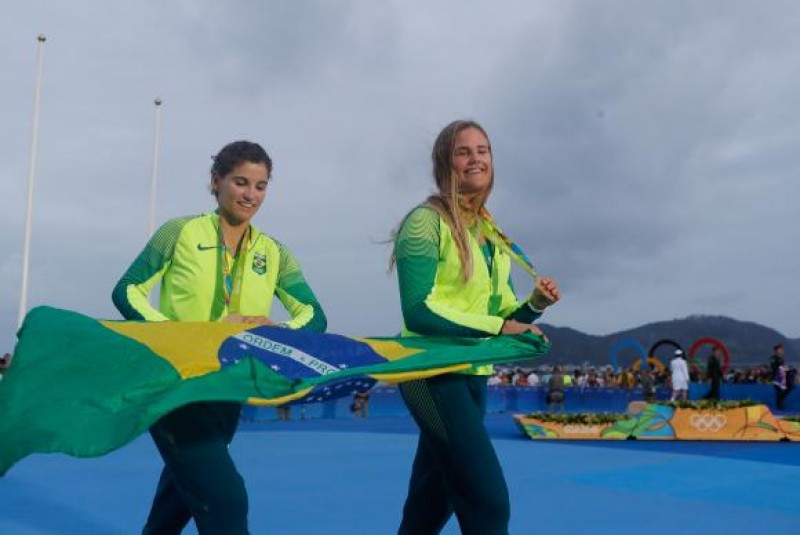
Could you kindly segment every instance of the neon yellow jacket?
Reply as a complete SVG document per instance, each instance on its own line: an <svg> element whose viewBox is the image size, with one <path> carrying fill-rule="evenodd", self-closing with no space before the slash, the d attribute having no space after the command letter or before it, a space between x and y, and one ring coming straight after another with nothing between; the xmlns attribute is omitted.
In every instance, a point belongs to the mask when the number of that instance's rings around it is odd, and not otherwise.
<svg viewBox="0 0 800 535"><path fill-rule="evenodd" d="M395 252L404 324L403 335L454 336L485 337L499 334L505 319L511 318L528 324L542 315L517 299L510 281L511 258L503 251L488 244L482 247L473 228L468 234L469 246L473 264L473 275L467 283L462 281L457 247L449 227L434 209L426 205L421 205L411 211L402 224L395 239ZM488 375L492 373L491 365L473 369L474 374Z"/></svg>
<svg viewBox="0 0 800 535"><path fill-rule="evenodd" d="M114 288L112 295L113 302L124 317L130 320L165 321L217 321L228 314L223 283L223 255L228 255L229 264L243 261L241 295L238 313L245 315L269 316L275 295L293 318L286 323L287 327L324 331L327 324L324 312L305 280L298 264L293 256L283 245L251 226L249 245L239 253L239 259L233 260L220 240L219 217L215 212L200 215L173 219L160 227ZM148 295L159 281L161 282L159 305L156 309L148 302Z"/></svg>

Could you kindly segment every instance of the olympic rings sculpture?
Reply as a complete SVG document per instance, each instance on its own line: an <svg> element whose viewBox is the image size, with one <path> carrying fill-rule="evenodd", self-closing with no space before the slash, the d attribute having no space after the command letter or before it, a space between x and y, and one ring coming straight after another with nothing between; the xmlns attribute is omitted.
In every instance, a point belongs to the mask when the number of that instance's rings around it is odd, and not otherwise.
<svg viewBox="0 0 800 535"><path fill-rule="evenodd" d="M618 355L623 349L630 348L634 349L638 353L639 357L634 363L641 363L642 358L645 358L647 354L643 346L637 341L633 339L623 339L611 348L610 355L611 365L615 371L619 368L617 359Z"/></svg>
<svg viewBox="0 0 800 535"><path fill-rule="evenodd" d="M660 347L665 346L669 346L673 347L677 350L684 351L681 345L677 342L671 339L665 338L659 340L653 344L648 352L648 357L656 357L656 352Z"/></svg>
<svg viewBox="0 0 800 535"><path fill-rule="evenodd" d="M645 351L643 346L638 341L628 338L618 342L610 349L610 363L615 370L619 368L618 355L624 349L629 348L634 349L639 356L631 365L631 369L637 370L641 368L643 361L646 357L647 364L655 367L662 373L665 367L662 362L656 355L656 351L663 346L668 346L683 351L683 347L677 342L669 338L660 339L651 346L649 351ZM725 371L730 365L730 354L728 348L719 340L709 337L701 337L692 344L686 357L689 364L695 371L704 370L705 366L700 363L696 356L697 350L706 345L710 345L720 349L723 355L722 370Z"/></svg>
<svg viewBox="0 0 800 535"><path fill-rule="evenodd" d="M723 361L721 364L721 368L723 372L729 367L730 357L727 347L718 340L710 337L703 337L694 342L689 351L689 357L688 362L694 367L705 370L705 366L699 363L696 357L696 353L699 348L705 345L710 345L721 350L723 357Z"/></svg>

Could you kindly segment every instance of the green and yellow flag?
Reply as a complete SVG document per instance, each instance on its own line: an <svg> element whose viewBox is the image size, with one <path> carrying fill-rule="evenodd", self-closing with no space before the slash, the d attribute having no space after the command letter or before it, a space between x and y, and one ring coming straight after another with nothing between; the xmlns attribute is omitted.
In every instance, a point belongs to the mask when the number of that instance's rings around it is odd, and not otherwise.
<svg viewBox="0 0 800 535"><path fill-rule="evenodd" d="M148 429L160 417L181 406L198 401L235 401L259 405L317 402L349 395L358 387L378 381L399 382L467 369L474 365L528 360L545 354L550 345L540 337L530 334L485 338L359 338L270 327L214 322L150 322L100 321L74 312L41 306L29 312L20 330L11 366L0 383L0 476L24 456L37 452L61 452L80 457L100 456L124 445Z"/></svg>

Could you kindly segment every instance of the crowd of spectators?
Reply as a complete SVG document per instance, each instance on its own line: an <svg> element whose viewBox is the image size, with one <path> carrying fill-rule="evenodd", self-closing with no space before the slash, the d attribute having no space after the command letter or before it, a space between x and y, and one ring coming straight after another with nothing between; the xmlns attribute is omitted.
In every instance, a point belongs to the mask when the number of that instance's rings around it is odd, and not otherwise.
<svg viewBox="0 0 800 535"><path fill-rule="evenodd" d="M656 387L666 386L671 387L670 369L649 368L644 378L641 370L628 367L621 367L615 370L611 365L597 366L564 366L564 387L574 386L589 388L631 388L648 387L652 384ZM536 368L498 368L489 381L489 385L502 386L547 386L553 372L553 367L540 366ZM731 368L724 371L723 378L724 383L741 384L773 384L774 374L768 364L758 366ZM707 382L708 379L704 370L690 364L690 378L693 383ZM795 374L795 384L800 383L800 374Z"/></svg>

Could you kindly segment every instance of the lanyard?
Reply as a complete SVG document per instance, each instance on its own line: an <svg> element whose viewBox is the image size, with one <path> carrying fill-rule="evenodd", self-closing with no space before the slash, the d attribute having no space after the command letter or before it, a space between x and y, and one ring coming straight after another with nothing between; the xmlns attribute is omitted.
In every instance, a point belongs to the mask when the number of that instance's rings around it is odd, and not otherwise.
<svg viewBox="0 0 800 535"><path fill-rule="evenodd" d="M222 243L222 265L224 296L225 301L229 314L238 313L240 307L242 286L242 282L244 270L246 252L250 246L250 226L247 230L240 246L234 258L232 269L231 268L229 258L231 255L224 241L221 226L220 228L220 239Z"/></svg>
<svg viewBox="0 0 800 535"><path fill-rule="evenodd" d="M493 265L494 244L491 241L487 240L486 243L481 245L481 250L483 254L485 262L487 266L489 272L492 273Z"/></svg>
<svg viewBox="0 0 800 535"><path fill-rule="evenodd" d="M538 280L538 273L534 266L522 249L502 232L496 224L487 210L483 207L479 214L479 222L480 228L484 235L494 246L498 247L505 252L531 276L534 280Z"/></svg>

